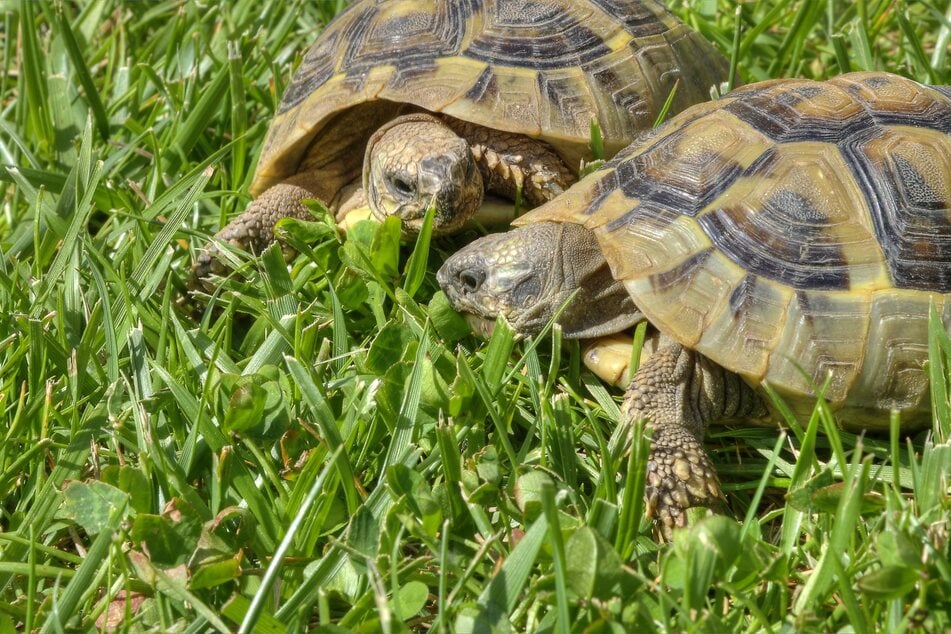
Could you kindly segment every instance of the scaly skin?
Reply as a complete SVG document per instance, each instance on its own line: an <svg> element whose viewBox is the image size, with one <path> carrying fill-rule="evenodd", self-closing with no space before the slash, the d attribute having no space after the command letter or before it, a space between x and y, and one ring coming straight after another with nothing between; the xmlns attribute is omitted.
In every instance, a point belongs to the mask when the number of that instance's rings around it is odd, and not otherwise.
<svg viewBox="0 0 951 634"><path fill-rule="evenodd" d="M723 498L716 472L701 442L710 423L727 419L764 416L766 411L760 398L739 376L725 370L699 354L678 344L669 344L652 355L636 372L626 393L623 411L631 420L643 419L648 421L653 431L647 467L647 481L645 493L648 514L658 520L665 535L669 536L673 528L685 525L685 509L700 506L716 509L721 505Z"/></svg>
<svg viewBox="0 0 951 634"><path fill-rule="evenodd" d="M576 175L547 143L526 136L497 130L462 121L446 118L447 125L468 142L471 151L481 171L486 191L514 200L517 188L521 188L523 201L531 206L537 206L559 195L577 179Z"/></svg>
<svg viewBox="0 0 951 634"><path fill-rule="evenodd" d="M319 176L312 173L302 173L268 189L251 203L246 210L215 234L215 239L258 254L274 242L274 226L280 219L288 217L306 220L314 218L301 200L319 198ZM210 244L201 251L192 271L193 281L202 286L207 286L206 281L211 274L221 275L227 272L227 268L218 257L218 249L214 244Z"/></svg>
<svg viewBox="0 0 951 634"><path fill-rule="evenodd" d="M585 346L583 359L586 366L603 380L627 389L623 412L632 420L644 419L650 422L653 433L648 465L646 493L648 514L657 519L665 536L669 536L673 528L684 524L684 509L701 506L715 509L721 505L723 498L715 471L703 449L702 440L707 425L722 419L759 417L767 414L759 396L740 378L654 330L645 338L641 354L641 365L633 377L626 378L633 348L633 338L626 334L611 335L593 340Z"/></svg>

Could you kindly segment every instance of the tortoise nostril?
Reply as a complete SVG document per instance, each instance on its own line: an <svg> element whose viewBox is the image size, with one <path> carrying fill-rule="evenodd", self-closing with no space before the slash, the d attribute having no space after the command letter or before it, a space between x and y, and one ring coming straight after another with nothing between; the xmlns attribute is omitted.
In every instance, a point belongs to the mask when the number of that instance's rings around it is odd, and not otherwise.
<svg viewBox="0 0 951 634"><path fill-rule="evenodd" d="M469 293L473 293L479 290L485 279L485 274L481 270L473 269L467 269L462 271L458 275L458 280L463 290Z"/></svg>

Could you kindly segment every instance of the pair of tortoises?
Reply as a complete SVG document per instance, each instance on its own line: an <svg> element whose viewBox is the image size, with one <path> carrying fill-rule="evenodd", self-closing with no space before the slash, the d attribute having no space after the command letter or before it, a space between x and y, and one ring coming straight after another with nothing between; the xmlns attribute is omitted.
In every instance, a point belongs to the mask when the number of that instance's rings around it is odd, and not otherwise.
<svg viewBox="0 0 951 634"><path fill-rule="evenodd" d="M517 221L521 228L478 240L447 260L437 277L452 302L482 329L504 315L519 333L535 333L566 303L559 320L567 336L589 338L615 334L646 318L656 330L649 355L633 378L624 401L627 416L649 418L654 430L648 467L648 507L668 526L682 523L685 507L713 504L721 495L714 470L702 447L703 430L712 420L765 414L755 387L766 381L794 402L807 403L819 384L848 427L880 427L884 410L899 409L908 427L928 419L928 386L924 372L929 306L951 322L951 91L880 73L854 73L825 82L774 80L736 90L723 99L691 107L662 127L640 137L606 165L571 187L592 119L599 121L610 154L650 125L677 78L675 109L706 100L708 87L726 78L726 64L710 46L653 2L472 0L449 3L366 1L351 6L325 31L303 61L268 135L253 189L264 194L219 237L255 248L271 240L276 217L307 217L300 199L318 197L342 213L367 201L376 214L397 213L412 226L433 203L440 230L452 230L477 208L483 192L512 196L517 188L538 209ZM588 358L602 368L606 347L594 346Z"/></svg>

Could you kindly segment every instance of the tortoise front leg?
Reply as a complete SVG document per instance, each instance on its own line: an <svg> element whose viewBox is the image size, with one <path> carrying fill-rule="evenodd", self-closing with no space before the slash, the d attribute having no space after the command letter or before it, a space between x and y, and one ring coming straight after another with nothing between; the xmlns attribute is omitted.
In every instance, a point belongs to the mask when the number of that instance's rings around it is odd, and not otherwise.
<svg viewBox="0 0 951 634"><path fill-rule="evenodd" d="M305 199L319 199L319 187L314 173L301 173L267 189L249 205L247 209L215 234L215 240L227 243L253 253L260 253L275 241L274 228L277 222L283 218L312 219L312 215L301 201ZM212 243L202 249L192 269L193 282L203 286L211 274L224 274L228 270L219 258L218 248Z"/></svg>
<svg viewBox="0 0 951 634"><path fill-rule="evenodd" d="M561 193L577 180L576 174L561 158L550 145L543 141L522 135L510 133L458 120L447 118L446 122L455 132L469 143L470 150L480 170L486 191L514 201L517 189L521 189L523 201L532 207L543 204Z"/></svg>
<svg viewBox="0 0 951 634"><path fill-rule="evenodd" d="M715 470L702 443L707 424L729 418L764 416L766 411L760 398L739 376L720 367L696 352L677 344L671 344L655 352L636 372L626 393L623 412L633 420L646 419L653 430L647 468L646 498L648 515L658 519L665 534L669 535L674 527L685 525L685 509L697 506L716 508L722 503L723 497Z"/></svg>

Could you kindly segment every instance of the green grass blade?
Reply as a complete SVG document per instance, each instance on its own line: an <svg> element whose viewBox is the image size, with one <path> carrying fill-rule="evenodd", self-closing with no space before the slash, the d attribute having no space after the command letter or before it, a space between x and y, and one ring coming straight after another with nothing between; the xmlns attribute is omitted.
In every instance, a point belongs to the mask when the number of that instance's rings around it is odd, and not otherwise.
<svg viewBox="0 0 951 634"><path fill-rule="evenodd" d="M425 213L422 225L413 250L407 262L404 274L403 288L410 298L414 297L422 285L426 274L431 240L435 208L431 205Z"/></svg>
<svg viewBox="0 0 951 634"><path fill-rule="evenodd" d="M173 146L179 151L183 160L202 136L207 128L211 127L211 122L215 112L226 102L224 98L230 85L229 68L223 66L217 71L209 84L203 86L200 98L188 114L173 142Z"/></svg>
<svg viewBox="0 0 951 634"><path fill-rule="evenodd" d="M929 315L929 339L928 343L929 353L929 376L931 387L931 400L934 424L933 426L935 442L940 443L946 443L951 437L951 400L949 400L949 387L948 378L951 374L951 366L948 361L951 357L951 339L942 324L943 321L932 302Z"/></svg>
<svg viewBox="0 0 951 634"><path fill-rule="evenodd" d="M614 546L623 559L627 559L634 553L635 538L639 530L642 519L645 515L645 504L644 497L646 482L646 467L649 448L649 439L646 432L647 429L643 420L639 420L630 425L632 442L630 448L624 479L624 487L620 510L620 518Z"/></svg>
<svg viewBox="0 0 951 634"><path fill-rule="evenodd" d="M22 38L21 50L21 74L22 94L26 96L24 102L26 112L25 117L34 133L46 149L54 147L54 128L49 109L39 105L49 103L45 78L46 72L43 61L45 57L41 51L37 36L39 30L35 22L34 10L39 6L35 3L21 0L18 11L20 18L19 33Z"/></svg>
<svg viewBox="0 0 951 634"><path fill-rule="evenodd" d="M590 124L589 141L589 147L591 152L592 160L595 161L604 160L605 156L603 137L600 126L596 120L592 120Z"/></svg>
<svg viewBox="0 0 951 634"><path fill-rule="evenodd" d="M874 70L874 59L872 54L870 41L865 22L861 18L857 18L848 25L847 34L851 42L852 48L856 55L856 64L859 70ZM860 1L859 6L864 5Z"/></svg>
<svg viewBox="0 0 951 634"><path fill-rule="evenodd" d="M421 396L423 372L426 363L430 345L428 329L423 331L418 343L413 367L399 410L395 426L387 454L386 461L387 466L402 463L412 451L411 444L417 432L419 403Z"/></svg>
<svg viewBox="0 0 951 634"><path fill-rule="evenodd" d="M237 42L229 41L228 46L229 94L231 105L231 132L234 138L234 146L231 164L231 174L233 187L244 181L248 157L246 134L248 130L247 97L244 87L244 70L242 66L242 56Z"/></svg>
<svg viewBox="0 0 951 634"><path fill-rule="evenodd" d="M182 224L195 202L204 190L213 173L212 168L207 168L191 182L190 187L170 217L156 237L151 243L132 274L132 281L135 285L136 292L143 298L149 296L155 291L155 287L149 287L146 283L147 279L174 236L181 228Z"/></svg>
<svg viewBox="0 0 951 634"><path fill-rule="evenodd" d="M735 10L733 44L730 53L729 71L726 92L728 93L733 90L735 82L737 78L738 68L742 38L742 5L738 5Z"/></svg>
<svg viewBox="0 0 951 634"><path fill-rule="evenodd" d="M482 610L479 620L487 625L504 626L508 613L513 609L528 578L533 564L550 530L548 520L544 515L537 518L516 546L508 556L498 572L485 587L478 600L478 604Z"/></svg>
<svg viewBox="0 0 951 634"><path fill-rule="evenodd" d="M240 594L233 594L222 607L222 614L236 623L242 623L249 612L251 602ZM253 625L255 634L285 634L287 628L262 607L262 608L257 614Z"/></svg>
<svg viewBox="0 0 951 634"><path fill-rule="evenodd" d="M679 79L678 79L667 95L666 99L652 126L654 128L658 127L665 122L672 106L679 86Z"/></svg>
<svg viewBox="0 0 951 634"><path fill-rule="evenodd" d="M306 497L289 525L285 534L277 548L245 615L238 630L239 634L247 633L256 631L256 625L265 603L269 598L270 592L276 582L286 556L305 518L317 497L322 491L334 465L343 452L343 445L336 448L326 461L324 468L311 487Z"/></svg>
<svg viewBox="0 0 951 634"><path fill-rule="evenodd" d="M58 287L68 262L80 245L80 234L85 228L87 219L94 210L90 200L101 177L101 163L92 164L92 137L90 128L87 124L79 157L70 174L71 183L69 188L70 192L81 192L81 200L76 201L73 194L62 196L60 203L71 203L75 201L76 205L56 255L49 267L39 292L39 300L36 304L38 310L43 305L50 294ZM60 205L52 212L47 204L42 207L52 218L66 214L60 214ZM38 203L43 197L37 197Z"/></svg>
<svg viewBox="0 0 951 634"><path fill-rule="evenodd" d="M40 630L41 634L61 631L66 628L67 621L77 613L77 608L83 595L88 592L103 563L107 562L109 549L125 515L125 506L112 509L102 530L93 541L76 573L69 582L62 593L54 602L51 613Z"/></svg>
<svg viewBox="0 0 951 634"><path fill-rule="evenodd" d="M847 478L844 491L840 496L839 504L835 514L831 533L817 565L808 578L792 609L795 614L801 614L819 602L838 577L837 571L841 570L843 555L848 552L848 542L858 522L862 502L864 497L869 471L869 462L854 463L847 470Z"/></svg>
<svg viewBox="0 0 951 634"><path fill-rule="evenodd" d="M316 415L318 424L327 441L329 448L335 452L345 446L344 440L341 436L333 413L319 389L303 366L294 358L288 357L286 361L293 377L312 412ZM340 476L342 482L352 482L354 478L353 470L345 454L342 459L336 460ZM355 497L351 497L352 488L344 486L344 490L348 497L348 507L351 514L357 511L358 501Z"/></svg>
<svg viewBox="0 0 951 634"><path fill-rule="evenodd" d="M62 38L75 72L84 92L98 130L103 139L108 139L110 135L109 121L102 101L100 97L72 28L66 15L64 8L60 6L57 11L57 19L58 33Z"/></svg>
<svg viewBox="0 0 951 634"><path fill-rule="evenodd" d="M947 81L948 69L947 63L948 49L948 45L951 40L951 5L949 5L941 23L936 40L931 59L931 66L933 70L937 70L946 69L943 75L946 78L941 81Z"/></svg>
<svg viewBox="0 0 951 634"><path fill-rule="evenodd" d="M569 609L569 602L566 577L568 573L564 542L558 516L558 512L555 502L554 488L550 483L546 483L542 490L542 508L549 528L548 533L553 554L555 579L557 619L556 631L560 634L567 634L571 631Z"/></svg>

